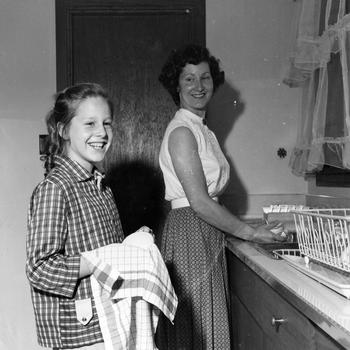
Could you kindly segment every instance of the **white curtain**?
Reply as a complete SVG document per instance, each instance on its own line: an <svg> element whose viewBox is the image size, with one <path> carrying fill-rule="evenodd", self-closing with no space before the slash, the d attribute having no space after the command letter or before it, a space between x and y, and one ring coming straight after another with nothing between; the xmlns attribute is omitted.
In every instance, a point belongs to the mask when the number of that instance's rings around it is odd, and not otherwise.
<svg viewBox="0 0 350 350"><path fill-rule="evenodd" d="M349 105L350 101L349 88L350 40L350 14L346 13L346 0L302 0L299 4L299 11L296 26L297 30L295 46L290 58L289 68L284 79L284 83L291 87L298 87L302 89L302 98L299 127L296 145L291 155L290 166L294 174L302 176L309 172L322 169L325 164L350 170L350 124Z"/></svg>

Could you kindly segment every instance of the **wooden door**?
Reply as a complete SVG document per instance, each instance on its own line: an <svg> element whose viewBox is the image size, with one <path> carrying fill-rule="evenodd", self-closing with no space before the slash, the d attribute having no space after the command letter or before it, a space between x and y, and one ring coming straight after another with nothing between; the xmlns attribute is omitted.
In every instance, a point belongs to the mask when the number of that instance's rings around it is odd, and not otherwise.
<svg viewBox="0 0 350 350"><path fill-rule="evenodd" d="M131 233L143 225L148 225L156 232L160 230L167 208L163 199L164 193L164 186L158 163L158 154L163 133L175 109L173 102L158 81L160 69L171 49L186 43L193 43L205 44L205 0L185 0L181 1L159 0L119 0L56 0L57 78L57 90L79 82L90 81L100 83L110 91L115 104L115 128L113 144L105 162L105 168L109 182L115 195L125 233Z"/></svg>

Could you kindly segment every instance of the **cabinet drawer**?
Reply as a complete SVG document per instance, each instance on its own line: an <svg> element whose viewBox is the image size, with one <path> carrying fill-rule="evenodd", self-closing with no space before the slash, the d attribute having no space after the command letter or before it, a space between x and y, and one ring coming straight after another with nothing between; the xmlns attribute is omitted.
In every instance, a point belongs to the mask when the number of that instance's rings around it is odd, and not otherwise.
<svg viewBox="0 0 350 350"><path fill-rule="evenodd" d="M316 333L314 327L310 321L277 293L253 271L232 254L228 254L229 274L230 288L231 290L251 314L264 333L272 344L279 344L280 348L285 350L290 349L311 349L315 348L315 341ZM285 321L279 327L273 324L273 322L281 319ZM234 310L232 310L233 317L235 317Z"/></svg>

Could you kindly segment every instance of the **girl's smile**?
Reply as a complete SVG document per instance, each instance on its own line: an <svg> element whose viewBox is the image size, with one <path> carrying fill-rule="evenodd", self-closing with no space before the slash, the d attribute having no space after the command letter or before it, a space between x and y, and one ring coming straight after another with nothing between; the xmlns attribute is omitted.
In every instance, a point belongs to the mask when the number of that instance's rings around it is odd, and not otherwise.
<svg viewBox="0 0 350 350"><path fill-rule="evenodd" d="M91 172L95 163L102 161L110 145L113 136L112 131L112 118L108 103L101 97L89 97L81 102L77 109L76 115L73 118L68 126L67 130L63 131L63 137L66 141L66 152L67 156L74 160Z"/></svg>

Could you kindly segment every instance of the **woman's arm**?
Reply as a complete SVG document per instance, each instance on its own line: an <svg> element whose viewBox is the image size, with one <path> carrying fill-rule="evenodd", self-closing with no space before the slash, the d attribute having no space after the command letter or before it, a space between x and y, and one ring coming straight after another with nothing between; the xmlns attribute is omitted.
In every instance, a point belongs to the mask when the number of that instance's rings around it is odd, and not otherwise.
<svg viewBox="0 0 350 350"><path fill-rule="evenodd" d="M206 181L198 151L198 146L195 138L192 132L187 127L180 127L173 130L170 134L168 148L176 174L183 187L185 193L191 207L196 213L203 220L228 234L247 240L258 241L284 240L262 226L254 228L246 224L241 221L223 206L218 203L208 195Z"/></svg>

